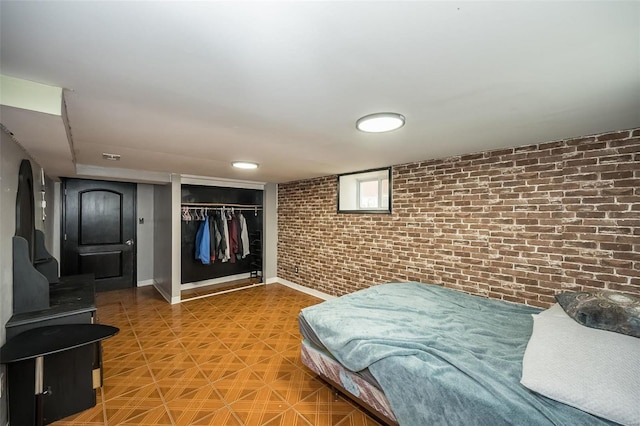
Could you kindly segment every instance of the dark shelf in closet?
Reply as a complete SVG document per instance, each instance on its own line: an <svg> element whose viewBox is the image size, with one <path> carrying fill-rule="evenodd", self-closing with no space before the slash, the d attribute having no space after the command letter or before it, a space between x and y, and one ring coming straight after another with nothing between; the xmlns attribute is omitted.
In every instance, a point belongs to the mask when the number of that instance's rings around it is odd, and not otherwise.
<svg viewBox="0 0 640 426"><path fill-rule="evenodd" d="M250 259L250 266L251 270L250 273L251 278L261 278L262 276L263 265L262 258L262 232L258 230L249 233L250 248L251 254L249 255Z"/></svg>

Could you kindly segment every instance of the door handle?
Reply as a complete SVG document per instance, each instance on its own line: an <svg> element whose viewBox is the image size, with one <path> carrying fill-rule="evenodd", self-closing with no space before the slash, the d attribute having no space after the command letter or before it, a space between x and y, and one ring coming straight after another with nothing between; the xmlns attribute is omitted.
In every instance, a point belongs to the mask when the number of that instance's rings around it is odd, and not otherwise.
<svg viewBox="0 0 640 426"><path fill-rule="evenodd" d="M129 246L133 246L134 244L134 243L133 239L130 239L126 241L125 244Z"/></svg>

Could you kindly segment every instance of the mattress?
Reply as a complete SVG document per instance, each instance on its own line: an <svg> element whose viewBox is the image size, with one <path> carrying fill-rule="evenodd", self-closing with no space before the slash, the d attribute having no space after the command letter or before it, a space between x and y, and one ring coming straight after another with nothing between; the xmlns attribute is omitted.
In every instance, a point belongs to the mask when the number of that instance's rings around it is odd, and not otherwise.
<svg viewBox="0 0 640 426"><path fill-rule="evenodd" d="M316 335L303 331L308 338L321 342L331 356L326 355L318 346L319 361L313 367L347 390L351 386L360 392L359 398L363 399L361 388L374 389L386 398L398 423L408 425L453 424L513 426L515 418L518 424L531 426L570 425L603 425L611 423L570 406L538 395L521 385L522 358L533 328L533 315L541 311L537 308L478 297L437 286L419 283L393 283L379 285L302 309L306 323L301 329L312 328ZM369 369L379 384L378 388L361 377L364 369ZM302 348L309 354L311 343Z"/></svg>
<svg viewBox="0 0 640 426"><path fill-rule="evenodd" d="M365 407L375 412L384 421L389 424L399 424L384 393L361 375L346 369L327 352L306 339L302 341L301 350L301 358L304 365L321 376L338 385L344 390L352 396L362 402Z"/></svg>
<svg viewBox="0 0 640 426"><path fill-rule="evenodd" d="M305 319L303 313L300 313L299 318L299 329L303 337L317 348L333 359L330 353L310 326ZM375 387L381 389L379 383L371 373L368 368L355 372L348 370L346 370L366 381Z"/></svg>

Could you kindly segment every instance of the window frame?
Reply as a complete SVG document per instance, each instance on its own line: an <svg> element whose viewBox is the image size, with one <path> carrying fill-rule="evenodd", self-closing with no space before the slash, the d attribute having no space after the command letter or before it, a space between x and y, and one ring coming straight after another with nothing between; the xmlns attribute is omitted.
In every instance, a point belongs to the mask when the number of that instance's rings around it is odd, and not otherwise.
<svg viewBox="0 0 640 426"><path fill-rule="evenodd" d="M381 168L371 169L337 175L337 213L343 213L352 214L356 213L375 214L392 214L392 167ZM366 182L371 182L378 181L378 204L382 206L383 195L386 193L388 197L388 206L376 208L360 208L360 184ZM341 194L344 196L341 186L353 186L355 182L355 208L341 208ZM386 176L366 176L377 172L386 172ZM388 179L388 186L387 191L383 191L383 181ZM363 175L363 178L358 178L358 175Z"/></svg>

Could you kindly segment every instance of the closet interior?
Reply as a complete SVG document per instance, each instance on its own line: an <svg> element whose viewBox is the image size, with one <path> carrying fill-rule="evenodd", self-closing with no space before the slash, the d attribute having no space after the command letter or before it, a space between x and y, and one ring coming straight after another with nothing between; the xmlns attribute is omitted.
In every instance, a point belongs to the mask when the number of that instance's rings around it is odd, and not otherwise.
<svg viewBox="0 0 640 426"><path fill-rule="evenodd" d="M223 292L238 290L263 284L263 190L193 185L181 185L181 285L182 300L204 297Z"/></svg>

